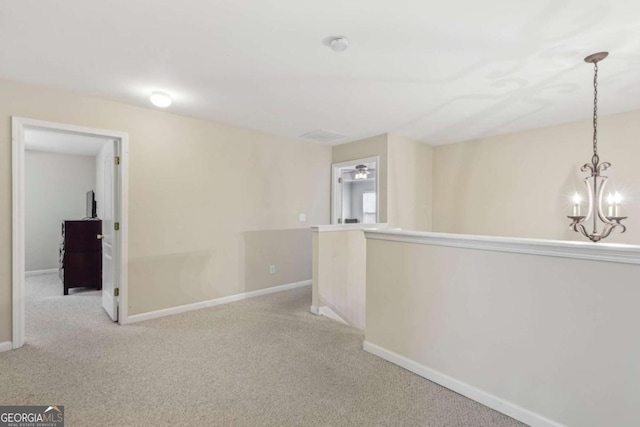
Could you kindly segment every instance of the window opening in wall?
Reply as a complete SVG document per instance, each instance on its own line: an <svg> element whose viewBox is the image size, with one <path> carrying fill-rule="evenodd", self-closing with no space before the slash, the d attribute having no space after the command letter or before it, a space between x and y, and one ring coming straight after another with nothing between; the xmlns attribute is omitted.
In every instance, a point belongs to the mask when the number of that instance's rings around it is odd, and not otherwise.
<svg viewBox="0 0 640 427"><path fill-rule="evenodd" d="M377 203L379 198L377 194L378 188L377 184L378 176L378 157L372 157L333 164L332 209L331 224L369 223L378 223L378 212Z"/></svg>

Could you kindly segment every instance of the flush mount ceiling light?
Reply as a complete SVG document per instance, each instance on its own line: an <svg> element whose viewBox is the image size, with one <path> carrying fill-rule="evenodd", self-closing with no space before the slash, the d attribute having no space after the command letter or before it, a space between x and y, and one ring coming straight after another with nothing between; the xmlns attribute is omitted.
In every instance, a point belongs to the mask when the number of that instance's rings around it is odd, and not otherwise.
<svg viewBox="0 0 640 427"><path fill-rule="evenodd" d="M332 50L336 52L340 52L344 51L348 48L349 42L347 38L343 36L338 36L340 37L335 37L331 39L329 43Z"/></svg>
<svg viewBox="0 0 640 427"><path fill-rule="evenodd" d="M151 103L158 107L162 108L166 108L172 104L172 100L170 96L165 93L156 91L151 94L150 99Z"/></svg>
<svg viewBox="0 0 640 427"><path fill-rule="evenodd" d="M599 52L585 58L585 62L594 64L594 78L593 82L594 92L593 127L593 155L590 163L585 164L581 169L582 172L590 172L584 180L588 197L588 210L586 216L580 214L580 207L581 197L576 192L574 199L573 215L568 216L572 221L570 228L581 233L592 241L597 242L609 236L615 228L620 228L620 232L626 232L626 227L620 222L628 217L620 215L620 205L623 197L616 191L615 196L610 194L607 200L610 205L606 216L602 206L604 195L604 189L608 177L600 175L612 165L608 162L600 162L597 143L597 94L598 62L605 59L609 52ZM584 223L592 217L593 227L591 234L587 230ZM602 226L601 232L597 229Z"/></svg>
<svg viewBox="0 0 640 427"><path fill-rule="evenodd" d="M354 179L358 180L361 179L366 179L368 176L369 172L369 168L365 165L360 164L355 167L355 170Z"/></svg>

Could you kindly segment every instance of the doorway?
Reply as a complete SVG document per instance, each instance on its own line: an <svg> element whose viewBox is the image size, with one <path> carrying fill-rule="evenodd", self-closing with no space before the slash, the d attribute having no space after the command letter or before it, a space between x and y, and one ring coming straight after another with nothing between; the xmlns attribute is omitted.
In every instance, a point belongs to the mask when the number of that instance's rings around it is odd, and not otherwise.
<svg viewBox="0 0 640 427"><path fill-rule="evenodd" d="M378 157L370 157L332 164L332 207L331 224L373 224L378 222L379 209L378 172Z"/></svg>
<svg viewBox="0 0 640 427"><path fill-rule="evenodd" d="M26 232L26 191L25 160L27 156L27 149L72 154L88 153L95 156L95 181L91 184L94 188L86 194L86 217L74 222L92 225L101 224L101 233L95 235L100 252L97 256L101 257L101 304L109 317L120 324L127 323L127 295L128 199L128 137L126 133L99 129L95 129L18 117L12 117L13 185L13 242L12 246L13 264L13 334L12 345L15 350L25 344L25 314ZM97 203L92 206L90 200L94 191L98 198ZM84 205L85 193L78 195ZM66 272L60 263L61 277ZM56 144L56 137L65 143ZM98 206L97 213L93 206ZM30 137L28 144L26 136Z"/></svg>

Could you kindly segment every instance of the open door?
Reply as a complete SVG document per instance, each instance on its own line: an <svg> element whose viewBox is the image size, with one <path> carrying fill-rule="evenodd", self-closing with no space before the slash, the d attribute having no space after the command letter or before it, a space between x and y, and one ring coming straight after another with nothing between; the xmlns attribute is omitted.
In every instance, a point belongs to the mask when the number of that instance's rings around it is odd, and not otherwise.
<svg viewBox="0 0 640 427"><path fill-rule="evenodd" d="M103 271L102 276L102 306L108 314L114 321L118 321L118 285L115 279L118 277L116 269L117 265L115 261L118 235L116 230L117 224L115 216L116 209L115 202L117 198L114 193L118 187L117 182L118 175L116 158L117 148L117 141L110 141L105 143L99 155L100 161L103 167L102 216L102 224L103 228L102 233L102 267Z"/></svg>
<svg viewBox="0 0 640 427"><path fill-rule="evenodd" d="M58 133L65 133L99 138L103 140L102 149L96 156L96 177L95 186L98 209L98 217L103 219L102 233L97 238L103 238L103 289L102 293L104 309L114 321L124 324L128 322L127 285L128 233L127 229L128 211L128 146L129 137L126 132L98 129L21 117L11 116L12 146L12 232L11 236L12 280L13 284L11 293L12 305L12 339L11 346L15 349L22 347L25 343L26 316L25 311L25 154L26 147L25 132L30 129L46 130ZM108 191L98 191L103 184ZM117 224L119 231L114 228Z"/></svg>

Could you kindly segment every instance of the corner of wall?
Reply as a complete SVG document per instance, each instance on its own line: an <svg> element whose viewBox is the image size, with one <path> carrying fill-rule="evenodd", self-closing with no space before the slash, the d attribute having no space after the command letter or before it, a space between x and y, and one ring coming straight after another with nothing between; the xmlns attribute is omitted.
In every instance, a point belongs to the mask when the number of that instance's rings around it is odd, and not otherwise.
<svg viewBox="0 0 640 427"><path fill-rule="evenodd" d="M388 134L388 213L388 222L395 227L424 231L431 231L433 226L433 147L429 145L400 135Z"/></svg>

